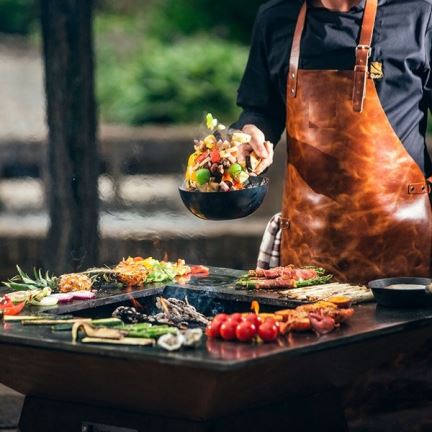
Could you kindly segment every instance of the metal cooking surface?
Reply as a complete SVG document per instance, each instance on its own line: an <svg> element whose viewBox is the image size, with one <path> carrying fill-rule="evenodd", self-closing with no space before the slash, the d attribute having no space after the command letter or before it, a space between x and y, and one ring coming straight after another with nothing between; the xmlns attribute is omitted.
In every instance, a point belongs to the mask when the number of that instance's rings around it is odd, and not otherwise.
<svg viewBox="0 0 432 432"><path fill-rule="evenodd" d="M221 274L213 274L206 277L192 277L188 284L192 286L210 286L212 287L226 285L230 285L234 283L238 278L234 276L225 275Z"/></svg>
<svg viewBox="0 0 432 432"><path fill-rule="evenodd" d="M168 353L155 348L146 349L130 347L93 346L72 343L70 333L53 333L50 328L15 325L7 324L0 328L0 343L8 343L45 348L115 357L163 359L169 361L203 367L226 368L235 367L245 362L254 362L272 355L294 355L352 343L391 332L400 332L404 327L421 326L432 322L432 309L402 310L386 310L384 315L374 304L355 307L356 312L349 322L328 335L318 338L313 333L297 334L280 345L276 344L238 344L213 340L203 340L202 346L196 350L186 350L174 353ZM252 291L235 290L232 283L245 272L219 268L211 268L211 274L207 277L194 277L190 282L183 285L170 284L166 286L159 284L136 291L98 295L95 300L74 302L70 304L47 309L46 312L59 314L90 315L103 312L105 317L110 315L115 307L122 302L129 305L132 297L144 304L153 305L155 296L159 295L179 297L186 296L201 312L211 315L224 310L231 311L249 311L250 301L255 299L259 301L263 309L288 307L286 300L280 299L277 293L260 293Z"/></svg>

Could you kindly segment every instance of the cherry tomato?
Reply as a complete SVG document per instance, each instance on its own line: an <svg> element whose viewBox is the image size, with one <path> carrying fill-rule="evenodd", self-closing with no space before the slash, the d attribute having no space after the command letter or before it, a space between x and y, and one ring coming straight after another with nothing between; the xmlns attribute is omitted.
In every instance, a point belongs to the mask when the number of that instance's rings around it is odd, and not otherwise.
<svg viewBox="0 0 432 432"><path fill-rule="evenodd" d="M243 317L241 313L234 313L229 316L229 320L234 322L238 323L242 321L243 321Z"/></svg>
<svg viewBox="0 0 432 432"><path fill-rule="evenodd" d="M221 337L225 340L234 340L236 337L236 329L237 325L234 321L229 320L222 323L220 329L220 333Z"/></svg>
<svg viewBox="0 0 432 432"><path fill-rule="evenodd" d="M278 336L279 331L277 326L273 323L269 322L265 322L259 326L258 330L258 334L262 340L266 342L270 341L274 341Z"/></svg>
<svg viewBox="0 0 432 432"><path fill-rule="evenodd" d="M218 314L214 317L213 322L221 322L221 323L228 320L229 319L229 315L224 313L219 313L221 314Z"/></svg>
<svg viewBox="0 0 432 432"><path fill-rule="evenodd" d="M279 320L278 322L275 318L269 317L261 321L263 323L269 323L277 326L278 328L279 326Z"/></svg>
<svg viewBox="0 0 432 432"><path fill-rule="evenodd" d="M248 313L242 318L246 321L248 321L254 324L257 329L262 322L262 321L258 314L252 313Z"/></svg>
<svg viewBox="0 0 432 432"><path fill-rule="evenodd" d="M236 336L239 341L246 342L250 342L256 334L256 327L252 322L248 321L242 321L244 322L239 323L236 328Z"/></svg>
<svg viewBox="0 0 432 432"><path fill-rule="evenodd" d="M223 321L217 321L213 320L212 322L208 324L206 331L206 335L209 337L215 338L219 338L221 336L220 331L221 326L223 323Z"/></svg>

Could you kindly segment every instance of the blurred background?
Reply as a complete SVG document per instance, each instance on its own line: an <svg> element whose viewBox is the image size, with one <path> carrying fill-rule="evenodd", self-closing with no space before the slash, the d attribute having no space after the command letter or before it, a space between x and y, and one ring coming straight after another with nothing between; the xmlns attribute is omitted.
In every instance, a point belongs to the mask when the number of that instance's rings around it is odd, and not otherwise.
<svg viewBox="0 0 432 432"><path fill-rule="evenodd" d="M188 155L193 151L193 138L200 134L199 126L208 111L227 123L235 121L239 113L235 103L237 91L247 59L250 36L256 12L263 0L218 0L97 0L95 4L93 26L94 31L96 88L99 116L100 192L100 263L111 264L129 255L151 255L159 259L163 257L237 268L254 267L261 235L270 216L279 210L284 157L283 144L279 146L275 165L271 172L271 190L262 208L246 220L223 222L205 222L194 217L183 207L177 189L181 182ZM2 103L0 122L0 274L3 279L15 273L15 265L19 263L28 270L35 266L43 266L46 247L44 242L49 224L46 195L47 165L47 129L45 117L45 97L39 2L35 0L0 0L0 96Z"/></svg>
<svg viewBox="0 0 432 432"><path fill-rule="evenodd" d="M139 255L173 259L181 257L191 262L246 269L254 266L262 233L269 218L279 210L285 156L283 143L278 145L274 165L270 171L271 184L270 191L262 208L246 220L221 222L202 221L189 214L182 204L177 189L181 182L188 155L193 151L193 139L201 134L199 125L208 111L228 124L236 120L239 111L235 104L238 86L246 63L251 32L256 12L262 0L95 0L93 21L96 91L99 120L98 146L100 157L99 194L100 236L99 264L112 264L129 255ZM47 128L45 118L45 96L39 0L0 0L0 95L2 106L0 125L0 273L3 280L15 273L15 265L19 262L25 269L43 265L47 249L45 242L49 225L47 198Z"/></svg>

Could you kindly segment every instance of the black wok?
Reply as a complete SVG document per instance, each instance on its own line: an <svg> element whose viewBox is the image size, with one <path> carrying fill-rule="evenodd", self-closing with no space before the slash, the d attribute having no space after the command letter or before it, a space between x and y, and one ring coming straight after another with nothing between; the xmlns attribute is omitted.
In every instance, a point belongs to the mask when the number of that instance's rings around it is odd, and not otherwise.
<svg viewBox="0 0 432 432"><path fill-rule="evenodd" d="M242 218L251 214L259 208L263 201L268 190L268 178L262 177L251 177L250 179L252 186L243 190L226 192L209 192L189 191L182 187L179 188L180 195L185 206L196 216L202 219L209 220L228 220Z"/></svg>

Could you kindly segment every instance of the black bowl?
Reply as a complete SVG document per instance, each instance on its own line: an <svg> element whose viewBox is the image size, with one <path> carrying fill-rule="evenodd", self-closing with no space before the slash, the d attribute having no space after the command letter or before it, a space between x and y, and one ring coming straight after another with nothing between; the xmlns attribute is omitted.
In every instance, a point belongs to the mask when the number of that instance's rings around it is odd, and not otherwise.
<svg viewBox="0 0 432 432"><path fill-rule="evenodd" d="M185 206L196 216L202 219L209 220L231 220L245 217L251 214L259 208L263 201L268 190L268 178L264 177L251 177L250 179L252 186L242 190L226 192L209 192L189 191L182 187L179 188L180 195Z"/></svg>
<svg viewBox="0 0 432 432"><path fill-rule="evenodd" d="M387 307L396 307L400 308L411 307L428 307L432 306L432 294L427 287L432 283L432 279L415 277L397 277L393 278L380 279L369 282L368 286L372 291L375 298L378 304ZM403 289L400 288L396 289L389 287L393 285L401 285L412 285L412 287Z"/></svg>

